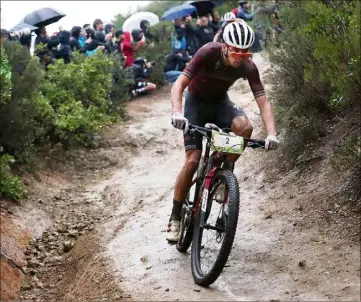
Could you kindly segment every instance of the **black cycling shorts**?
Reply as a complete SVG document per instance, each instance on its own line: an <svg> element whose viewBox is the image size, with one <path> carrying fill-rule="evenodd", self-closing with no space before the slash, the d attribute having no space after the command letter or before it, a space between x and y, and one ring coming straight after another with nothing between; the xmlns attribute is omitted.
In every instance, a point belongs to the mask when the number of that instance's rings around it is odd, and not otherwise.
<svg viewBox="0 0 361 302"><path fill-rule="evenodd" d="M231 128L232 122L235 117L242 116L247 117L244 111L239 106L232 102L230 100L227 93L220 101L216 102L201 100L188 92L186 96L184 111L184 115L188 120L190 124L204 127L206 123L213 123L220 128ZM185 135L184 138L185 150L202 150L202 136L196 132L195 138Z"/></svg>

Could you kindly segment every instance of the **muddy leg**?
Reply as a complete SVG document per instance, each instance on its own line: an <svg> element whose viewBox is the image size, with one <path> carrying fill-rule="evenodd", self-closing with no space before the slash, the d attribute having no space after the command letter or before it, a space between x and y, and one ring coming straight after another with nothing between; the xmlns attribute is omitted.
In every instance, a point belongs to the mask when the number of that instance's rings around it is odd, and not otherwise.
<svg viewBox="0 0 361 302"><path fill-rule="evenodd" d="M233 133L237 135L249 138L251 137L253 130L253 128L249 120L246 116L239 116L233 119L231 128ZM237 155L233 154L227 157L227 159L233 162L236 162L240 156L241 155Z"/></svg>
<svg viewBox="0 0 361 302"><path fill-rule="evenodd" d="M173 209L171 217L171 220L180 220L180 214L182 205L187 195L191 185L192 181L194 175L197 170L198 166L201 156L201 150L190 150L186 152L185 161L182 169L178 175L176 180L174 192L174 202Z"/></svg>

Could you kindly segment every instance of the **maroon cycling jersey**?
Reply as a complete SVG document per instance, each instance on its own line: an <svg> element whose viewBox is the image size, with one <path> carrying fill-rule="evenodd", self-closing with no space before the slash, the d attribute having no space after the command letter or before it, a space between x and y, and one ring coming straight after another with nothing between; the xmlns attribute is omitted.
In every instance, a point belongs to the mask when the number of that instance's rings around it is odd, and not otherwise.
<svg viewBox="0 0 361 302"><path fill-rule="evenodd" d="M210 42L199 49L183 72L191 81L188 87L189 92L195 96L205 100L216 100L222 97L234 83L237 80L241 78L247 78L252 91L255 98L265 95L265 91L260 79L258 69L252 60L249 59L243 63L237 68L225 65L222 60L221 50L222 44L217 42Z"/></svg>

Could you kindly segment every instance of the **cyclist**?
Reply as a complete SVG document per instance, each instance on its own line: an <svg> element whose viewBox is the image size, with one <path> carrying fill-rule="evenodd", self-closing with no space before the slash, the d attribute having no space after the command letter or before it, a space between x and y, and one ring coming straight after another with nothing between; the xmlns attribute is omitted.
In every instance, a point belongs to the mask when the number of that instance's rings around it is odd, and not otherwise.
<svg viewBox="0 0 361 302"><path fill-rule="evenodd" d="M224 43L211 42L201 47L174 84L171 93L173 114L172 123L175 128L184 130L185 158L185 163L176 180L174 192L173 207L166 235L166 239L171 242L177 242L179 238L179 231L182 205L190 188L193 176L197 169L201 157L202 147L202 136L189 137L186 133L188 122L194 125L203 126L207 123L213 123L222 128L231 128L233 133L240 136L250 138L253 130L252 126L245 113L240 107L229 100L227 91L239 78L247 78L250 86L259 108L268 135L266 139L266 150L277 149L279 142L277 138L276 128L271 104L266 97L264 89L260 79L258 70L251 58L250 48L254 42L255 36L254 31L244 22L233 22L226 26L223 33ZM188 88L183 115L182 108L182 96L186 86ZM238 159L239 155L230 155L228 159L234 162Z"/></svg>
<svg viewBox="0 0 361 302"><path fill-rule="evenodd" d="M230 23L235 22L242 22L243 20L239 18L236 18L235 14L233 12L229 12L224 15L223 22L220 28L214 37L213 42L218 42L223 43L223 39L222 38L225 27Z"/></svg>

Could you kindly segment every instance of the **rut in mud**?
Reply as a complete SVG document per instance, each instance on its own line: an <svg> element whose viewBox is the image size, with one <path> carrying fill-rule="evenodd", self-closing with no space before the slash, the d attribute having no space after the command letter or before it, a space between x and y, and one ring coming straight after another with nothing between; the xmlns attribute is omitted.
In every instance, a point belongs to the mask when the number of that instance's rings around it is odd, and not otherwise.
<svg viewBox="0 0 361 302"><path fill-rule="evenodd" d="M22 294L24 298L40 301L83 301L162 300L166 301L185 300L223 301L270 300L335 300L354 301L360 299L360 258L357 234L350 234L346 239L333 229L317 223L317 215L306 207L315 201L308 198L307 190L318 188L318 180L313 178L295 183L295 175L291 173L281 178L276 176L272 181L266 180L264 174L269 156L260 150L247 150L237 164L235 172L240 184L241 202L239 221L234 246L227 265L219 279L208 289L196 286L193 281L190 266L190 253L180 254L175 247L166 242L164 232L172 204L172 196L175 178L182 165L184 154L182 134L171 127L169 86L154 96L141 99L129 104L128 108L131 119L126 126L114 127L107 137L108 144L104 147L110 159L115 161L114 166L94 173L87 181L62 191L58 199L60 213L52 213L58 220L42 237L30 246L28 255L27 280L29 284L24 283ZM239 81L230 92L231 99L243 107L254 126L254 137L263 138L262 126L258 110L246 82ZM263 75L268 67L261 55L256 55L255 61Z"/></svg>

